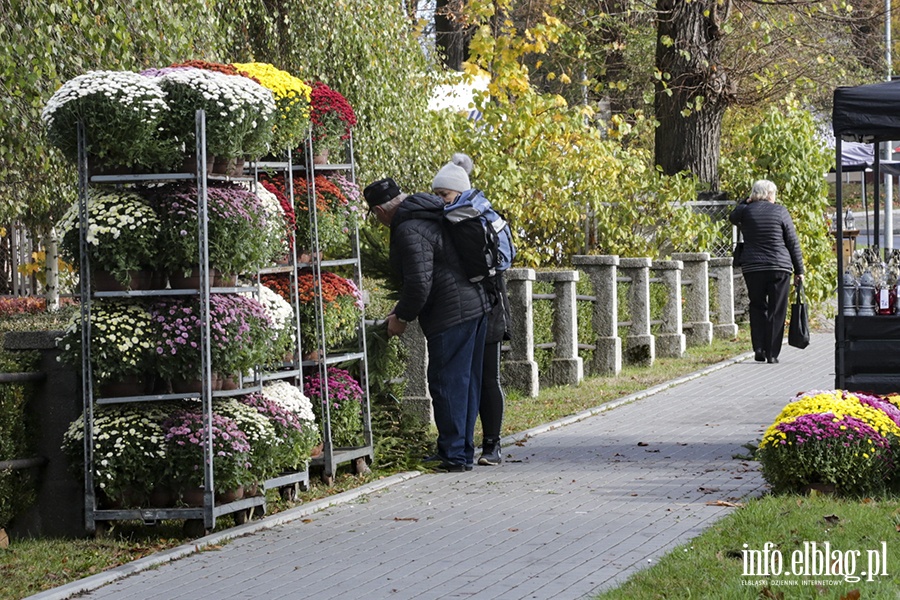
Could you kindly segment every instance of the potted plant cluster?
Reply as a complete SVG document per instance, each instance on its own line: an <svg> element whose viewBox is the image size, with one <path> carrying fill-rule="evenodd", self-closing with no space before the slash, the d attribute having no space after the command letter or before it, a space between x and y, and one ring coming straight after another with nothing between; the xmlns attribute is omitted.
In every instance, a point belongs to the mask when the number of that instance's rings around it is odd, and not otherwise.
<svg viewBox="0 0 900 600"><path fill-rule="evenodd" d="M136 191L108 188L91 188L87 199L88 227L85 237L88 249L94 288L100 290L135 289L146 289L152 282L151 273L154 269L160 230L160 221L152 207ZM77 204L73 204L64 215L58 225L61 238L60 250L64 259L75 265L80 265L80 223Z"/></svg>
<svg viewBox="0 0 900 600"><path fill-rule="evenodd" d="M277 116L275 120L272 147L276 149L296 148L306 138L309 121L311 88L304 81L267 63L251 62L253 63L232 63L235 68L255 79L272 92L275 100Z"/></svg>
<svg viewBox="0 0 900 600"><path fill-rule="evenodd" d="M190 505L202 505L204 480L204 446L207 433L200 402L100 405L94 409L94 432L95 483L103 508L124 508L149 505L161 507L174 505L177 498ZM253 487L278 474L304 467L319 437L309 400L296 388L285 382L276 382L265 386L264 391L229 399L218 399L214 402L211 426L213 451L213 479L217 502L226 502L238 499L248 486ZM83 416L71 423L63 437L63 450L70 460L70 467L83 473L84 439Z"/></svg>
<svg viewBox="0 0 900 600"><path fill-rule="evenodd" d="M208 246L210 267L225 276L253 272L269 264L278 253L282 243L281 228L276 224L273 228L268 223L269 214L258 196L240 185L226 182L208 186L207 193L208 211ZM196 282L192 279L182 283L182 277L190 277L198 270L199 228L196 186L192 183L174 183L147 189L146 194L160 216L160 267L168 272L172 286L196 287Z"/></svg>
<svg viewBox="0 0 900 600"><path fill-rule="evenodd" d="M179 157L180 151L175 140L162 135L162 124L169 110L165 93L155 81L132 72L124 71L90 71L67 81L53 95L42 110L42 117L50 143L59 149L67 159L74 163L78 160L77 123L83 122L90 167L101 165L121 167L138 172L170 167Z"/></svg>
<svg viewBox="0 0 900 600"><path fill-rule="evenodd" d="M102 302L97 301L90 311L91 335L91 367L101 397L132 396L149 392L153 382L153 353L155 349L155 335L150 313L139 305L123 302L110 301ZM70 321L62 336L57 340L61 351L58 359L80 371L82 352L82 321L80 313L76 313Z"/></svg>
<svg viewBox="0 0 900 600"><path fill-rule="evenodd" d="M327 396L332 442L335 447L352 447L360 444L362 437L362 403L364 399L364 392L359 383L347 370L336 367L329 367L326 374L327 380L323 382L320 372L306 376L304 380L304 389L311 399L317 422L321 424L324 420L326 396L325 389L327 384Z"/></svg>
<svg viewBox="0 0 900 600"><path fill-rule="evenodd" d="M165 403L149 404L97 405L93 412L93 450L95 469L93 474L95 485L103 502L110 508L137 506L148 502L156 487L168 478L169 458L163 422L176 406ZM84 423L82 416L71 423L64 435L62 449L69 458L71 468L79 473L84 473Z"/></svg>
<svg viewBox="0 0 900 600"><path fill-rule="evenodd" d="M206 111L206 153L220 159L240 159L240 169L233 169L233 174L243 174L243 159L247 155L255 158L267 153L274 133L275 102L271 91L250 78L225 74L220 71L189 67L172 67L164 69L143 71L144 75L157 77L159 85L165 93L169 109L162 123L163 132L183 149L187 157L196 149L195 115L198 108Z"/></svg>
<svg viewBox="0 0 900 600"><path fill-rule="evenodd" d="M315 163L323 164L328 162L330 157L339 158L345 146L351 135L351 129L358 123L352 107L344 96L321 81L312 83L310 98L310 120L312 124L312 137L313 147L316 154Z"/></svg>
<svg viewBox="0 0 900 600"><path fill-rule="evenodd" d="M263 306L255 298L234 294L210 294L210 341L212 366L220 377L246 374L257 365L264 364L270 345L275 339L270 320ZM150 314L155 327L156 353L156 367L159 374L169 381L175 391L197 391L200 385L201 367L200 329L201 323L199 300L191 299L163 299L151 305Z"/></svg>
<svg viewBox="0 0 900 600"><path fill-rule="evenodd" d="M324 270L320 274L322 283L320 288L316 283L315 275L311 269L302 269L297 272L301 344L304 354L319 349L316 320L316 292L321 291L323 311L325 343L327 351L334 351L349 345L357 339L359 325L363 307L362 295L354 281ZM274 291L287 301L291 299L291 283L288 274L266 274L260 282Z"/></svg>
<svg viewBox="0 0 900 600"><path fill-rule="evenodd" d="M776 492L794 492L814 489L849 494L863 494L882 489L896 481L895 468L900 441L900 410L886 398L841 390L810 391L799 395L785 407L765 433L757 450L757 457L761 464L763 476Z"/></svg>

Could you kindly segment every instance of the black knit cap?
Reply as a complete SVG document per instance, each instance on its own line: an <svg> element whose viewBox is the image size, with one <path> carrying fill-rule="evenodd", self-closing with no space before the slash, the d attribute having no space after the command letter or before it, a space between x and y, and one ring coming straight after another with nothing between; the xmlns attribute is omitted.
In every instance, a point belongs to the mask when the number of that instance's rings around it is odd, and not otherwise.
<svg viewBox="0 0 900 600"><path fill-rule="evenodd" d="M366 201L370 209L385 203L391 200L401 194L401 190L394 180L390 178L384 178L368 185L363 192Z"/></svg>

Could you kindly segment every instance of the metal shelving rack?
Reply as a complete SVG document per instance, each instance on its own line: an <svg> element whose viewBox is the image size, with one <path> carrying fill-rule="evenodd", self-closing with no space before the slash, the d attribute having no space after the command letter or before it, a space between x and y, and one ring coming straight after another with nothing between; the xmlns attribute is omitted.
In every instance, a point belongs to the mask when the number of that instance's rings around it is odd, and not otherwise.
<svg viewBox="0 0 900 600"><path fill-rule="evenodd" d="M262 285L259 277L266 274L287 273L291 279L292 303L294 314L293 327L297 345L292 362L279 371L260 374L261 382L290 379L295 386L302 387L302 368L300 359L302 352L300 330L300 315L297 274L298 258L295 231L291 231L291 244L292 251L288 265L272 267L261 269L257 275L257 286ZM296 496L297 490L309 488L309 472L308 468L292 472L285 472L263 482L263 489L278 489L283 498L291 500ZM260 170L283 172L285 179L288 199L293 207L294 199L292 175L293 155L289 148L286 153L286 161L263 162L259 161L249 164L248 169L254 181L258 181Z"/></svg>
<svg viewBox="0 0 900 600"><path fill-rule="evenodd" d="M142 175L89 175L86 136L82 124L78 125L78 201L80 232L80 292L81 304L82 378L84 437L85 526L88 532L96 532L98 522L121 520L139 520L150 523L166 519L185 519L185 528L195 533L214 528L217 517L234 513L236 522L244 522L256 507L266 510L264 495L216 505L213 471L214 453L212 443L212 397L224 397L250 393L262 389L259 376L249 385L237 390L212 391L209 321L210 293L254 292L255 287L234 287L210 288L207 206L207 179L232 180L236 178L225 176L206 175L206 132L204 111L197 110L195 128L197 165L195 173L177 173ZM172 181L193 180L197 182L199 235L198 254L200 261L200 285L198 290L155 290L116 292L91 292L91 269L85 233L88 229L88 191L91 183L129 184ZM95 405L189 399L201 399L206 431L204 451L204 501L201 507L98 509L94 483L93 433L93 409ZM177 295L199 295L201 320L201 391L197 393L161 394L94 399L94 385L91 364L91 336L90 313L93 298L115 297L126 298Z"/></svg>
<svg viewBox="0 0 900 600"><path fill-rule="evenodd" d="M361 311L358 327L358 345L355 351L335 353L329 353L326 342L323 299L321 294L316 294L315 304L316 326L319 356L315 361L304 360L302 364L308 369L317 369L322 383L322 390L326 401L329 397L327 370L330 366L341 364L351 365L356 370L363 393L363 445L351 447L334 447L331 430L330 401L323 402L323 454L311 461L311 468L323 468L323 478L328 484L332 484L338 465L352 463L356 473L367 472L374 457L374 447L371 426L371 407L368 382L368 362L364 310ZM311 270L320 290L323 268L338 267L348 267L353 269L353 278L359 289L363 291L361 260L359 245L358 225L350 234L351 256L342 259L322 260L318 233L317 210L313 210L316 201L311 201L309 213L312 244L312 263L307 265ZM348 171L350 180L355 182L355 167L352 134L345 148L344 162L332 164L314 164L315 149L311 134L306 139L304 164L295 167L305 172L310 196L315 196L315 177L318 172Z"/></svg>

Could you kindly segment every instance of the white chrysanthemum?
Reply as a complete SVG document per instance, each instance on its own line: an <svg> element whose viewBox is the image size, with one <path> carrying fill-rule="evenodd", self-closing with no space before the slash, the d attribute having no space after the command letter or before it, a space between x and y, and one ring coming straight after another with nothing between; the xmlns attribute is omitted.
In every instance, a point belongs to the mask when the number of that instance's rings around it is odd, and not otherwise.
<svg viewBox="0 0 900 600"><path fill-rule="evenodd" d="M314 421L315 419L311 401L303 393L300 389L284 381L276 381L267 384L263 387L262 392L265 397L294 413L301 419L307 421Z"/></svg>

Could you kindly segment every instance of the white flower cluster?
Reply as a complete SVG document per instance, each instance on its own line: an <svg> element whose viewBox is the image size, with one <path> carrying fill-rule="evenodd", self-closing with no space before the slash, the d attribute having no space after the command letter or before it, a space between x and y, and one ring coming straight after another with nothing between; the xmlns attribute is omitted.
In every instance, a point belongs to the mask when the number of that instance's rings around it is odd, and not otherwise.
<svg viewBox="0 0 900 600"><path fill-rule="evenodd" d="M159 219L151 207L147 205L139 195L125 190L105 190L92 187L87 201L88 209L88 231L86 237L87 242L94 246L98 246L106 241L119 239L123 233L143 230L150 235L156 236L160 229ZM74 203L65 213L58 226L61 238L69 232L81 228L78 216L78 204Z"/></svg>
<svg viewBox="0 0 900 600"><path fill-rule="evenodd" d="M149 115L160 116L169 109L165 100L166 94L154 79L145 77L137 73L125 71L90 71L65 82L50 99L42 111L42 119L48 127L52 126L57 112L64 106L74 101L90 96L104 97L110 101L131 107L136 111L146 111Z"/></svg>
<svg viewBox="0 0 900 600"><path fill-rule="evenodd" d="M293 323L294 313L293 307L277 293L263 284L260 288L260 301L264 308L272 323L272 329L280 332Z"/></svg>
<svg viewBox="0 0 900 600"><path fill-rule="evenodd" d="M168 85L184 85L199 92L207 103L207 118L213 117L227 119L228 127L235 127L239 124L245 124L245 119L251 118L246 124L251 131L263 123L257 123L257 116L267 121L275 111L274 99L270 91L246 77L226 75L222 73L195 68L173 69L158 78L164 90ZM251 109L256 113L250 114Z"/></svg>
<svg viewBox="0 0 900 600"><path fill-rule="evenodd" d="M234 419L237 423L239 428L246 436L252 448L256 444L263 444L270 447L279 443L273 426L266 416L260 413L256 409L243 404L234 398L217 400L213 408L214 413Z"/></svg>
<svg viewBox="0 0 900 600"><path fill-rule="evenodd" d="M302 420L313 422L315 417L310 399L304 395L301 390L285 381L274 381L263 386L262 394L270 400L280 405L284 408L294 413Z"/></svg>

